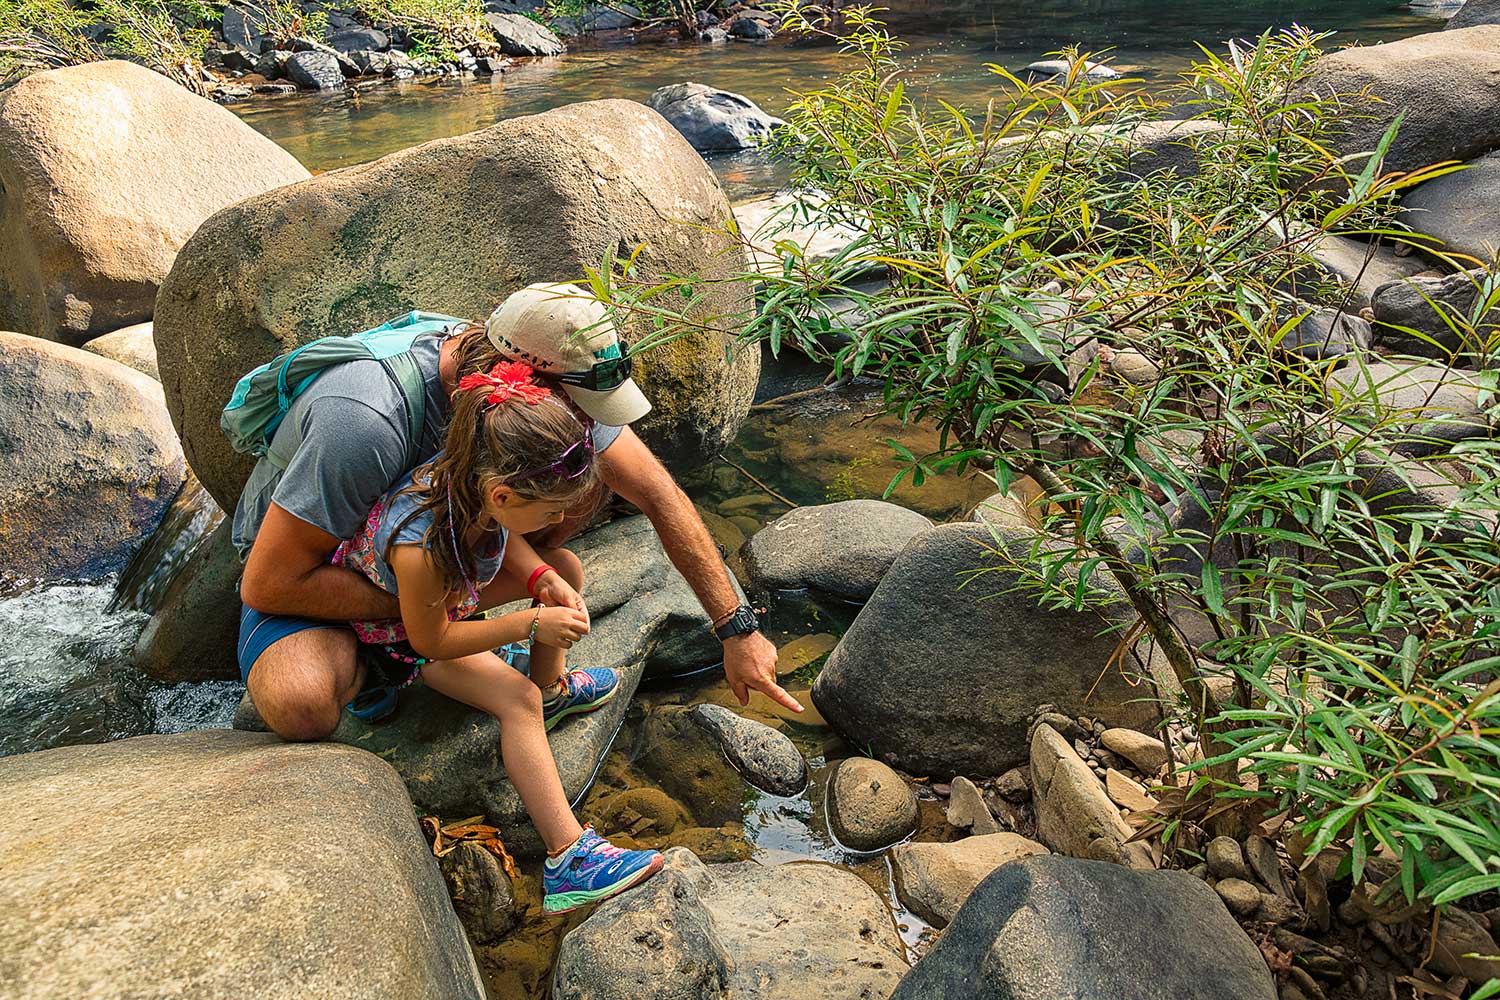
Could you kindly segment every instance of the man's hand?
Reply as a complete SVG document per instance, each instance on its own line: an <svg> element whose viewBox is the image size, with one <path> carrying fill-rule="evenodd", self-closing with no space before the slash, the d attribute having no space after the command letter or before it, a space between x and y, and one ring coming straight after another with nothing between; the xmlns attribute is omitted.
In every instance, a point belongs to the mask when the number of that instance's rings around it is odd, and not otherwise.
<svg viewBox="0 0 1500 1000"><path fill-rule="evenodd" d="M776 667L778 656L775 646L759 632L730 637L723 642L725 674L732 691L742 707L749 703L749 690L759 691L791 711L802 713L804 707L777 683Z"/></svg>
<svg viewBox="0 0 1500 1000"><path fill-rule="evenodd" d="M534 589L534 596L543 606L569 608L582 612L586 623L589 618L587 608L580 594L559 574L554 570L548 570L537 582Z"/></svg>

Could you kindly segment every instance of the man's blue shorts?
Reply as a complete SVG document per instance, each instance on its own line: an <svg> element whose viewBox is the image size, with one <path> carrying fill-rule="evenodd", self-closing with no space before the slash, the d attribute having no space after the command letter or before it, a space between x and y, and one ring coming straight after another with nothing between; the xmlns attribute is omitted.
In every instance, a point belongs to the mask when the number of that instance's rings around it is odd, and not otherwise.
<svg viewBox="0 0 1500 1000"><path fill-rule="evenodd" d="M274 643L293 634L312 629L335 629L348 627L331 622L291 616L265 614L242 604L238 644L238 660L242 681L247 682L250 671L256 661L265 650Z"/></svg>

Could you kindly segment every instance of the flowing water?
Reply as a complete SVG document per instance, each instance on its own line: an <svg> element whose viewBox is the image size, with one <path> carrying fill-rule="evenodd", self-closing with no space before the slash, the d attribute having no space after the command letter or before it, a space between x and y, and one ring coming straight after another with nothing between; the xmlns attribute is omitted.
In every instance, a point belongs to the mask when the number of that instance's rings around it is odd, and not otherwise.
<svg viewBox="0 0 1500 1000"><path fill-rule="evenodd" d="M390 84L356 94L269 98L230 105L251 125L289 150L313 172L364 162L429 139L447 137L574 102L606 98L644 100L659 86L690 80L747 95L773 114L785 111L791 91L814 87L851 67L850 58L830 47L806 47L781 38L765 43L630 42L619 36L579 44L563 57L526 61L497 77ZM901 57L912 89L971 108L980 106L997 91L988 63L1016 70L1071 43L1109 56L1118 67L1157 85L1169 82L1197 54L1194 41L1210 46L1296 23L1339 33L1334 43L1377 43L1433 29L1434 18L1390 0L1326 0L1317 4L1284 0L968 0L895 0L886 16L893 32L909 45ZM711 160L733 201L779 187L785 175L757 155L739 155Z"/></svg>

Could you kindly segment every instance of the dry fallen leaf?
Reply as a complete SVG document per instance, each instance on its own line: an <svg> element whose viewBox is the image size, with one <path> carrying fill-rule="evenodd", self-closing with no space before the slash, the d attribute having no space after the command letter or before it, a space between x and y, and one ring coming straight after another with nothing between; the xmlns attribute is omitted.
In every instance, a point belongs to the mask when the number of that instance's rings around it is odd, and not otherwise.
<svg viewBox="0 0 1500 1000"><path fill-rule="evenodd" d="M484 816L476 816L444 825L436 816L420 817L419 825L431 841L434 856L441 858L451 853L463 842L472 842L486 850L498 859L507 876L513 880L519 877L517 866L505 846L496 827L483 823Z"/></svg>

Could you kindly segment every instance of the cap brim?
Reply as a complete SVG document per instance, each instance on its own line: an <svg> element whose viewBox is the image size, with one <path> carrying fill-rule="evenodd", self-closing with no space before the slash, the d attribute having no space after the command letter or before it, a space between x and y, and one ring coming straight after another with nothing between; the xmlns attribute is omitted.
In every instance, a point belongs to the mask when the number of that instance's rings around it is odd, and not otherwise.
<svg viewBox="0 0 1500 1000"><path fill-rule="evenodd" d="M593 391L566 384L561 387L579 407L594 420L602 424L614 426L626 426L643 417L650 411L651 405L634 381L629 379L611 391Z"/></svg>

